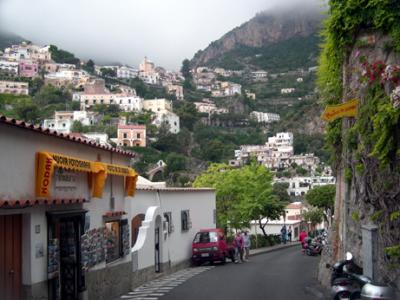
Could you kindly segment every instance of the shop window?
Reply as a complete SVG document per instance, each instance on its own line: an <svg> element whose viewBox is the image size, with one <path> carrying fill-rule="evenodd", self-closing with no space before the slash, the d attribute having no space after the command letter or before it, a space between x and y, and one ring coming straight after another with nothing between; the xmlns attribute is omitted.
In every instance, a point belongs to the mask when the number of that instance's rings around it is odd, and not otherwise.
<svg viewBox="0 0 400 300"><path fill-rule="evenodd" d="M181 211L181 230L183 231L187 231L191 228L191 224L189 210L185 210Z"/></svg>
<svg viewBox="0 0 400 300"><path fill-rule="evenodd" d="M126 219L122 220L108 221L105 223L106 255L106 263L112 262L129 253L130 246L129 239L129 228L128 223Z"/></svg>
<svg viewBox="0 0 400 300"><path fill-rule="evenodd" d="M168 233L172 233L174 231L174 227L172 221L172 213L170 212L166 212L165 214L164 212L165 226L167 227L164 229L168 231Z"/></svg>

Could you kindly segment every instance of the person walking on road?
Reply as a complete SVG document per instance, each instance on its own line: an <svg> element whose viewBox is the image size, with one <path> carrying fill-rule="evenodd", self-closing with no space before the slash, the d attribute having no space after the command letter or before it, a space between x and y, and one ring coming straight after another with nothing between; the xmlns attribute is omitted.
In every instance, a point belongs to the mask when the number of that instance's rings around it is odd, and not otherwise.
<svg viewBox="0 0 400 300"><path fill-rule="evenodd" d="M245 253L244 258L245 261L249 261L249 251L251 246L251 242L250 235L248 235L248 231L245 231L243 236L244 246Z"/></svg>
<svg viewBox="0 0 400 300"><path fill-rule="evenodd" d="M235 248L235 263L242 263L243 261L243 251L244 243L243 238L240 231L238 231L233 241L233 245Z"/></svg>
<svg viewBox="0 0 400 300"><path fill-rule="evenodd" d="M284 225L281 229L281 239L284 244L286 244L286 236L287 232L286 225Z"/></svg>
<svg viewBox="0 0 400 300"><path fill-rule="evenodd" d="M291 243L292 241L292 231L291 226L289 226L288 231L288 239Z"/></svg>

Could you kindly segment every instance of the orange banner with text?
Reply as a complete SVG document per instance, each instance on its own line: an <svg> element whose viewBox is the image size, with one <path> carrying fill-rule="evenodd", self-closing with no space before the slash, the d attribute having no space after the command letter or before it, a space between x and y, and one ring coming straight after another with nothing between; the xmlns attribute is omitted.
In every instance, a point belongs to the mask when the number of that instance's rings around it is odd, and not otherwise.
<svg viewBox="0 0 400 300"><path fill-rule="evenodd" d="M331 121L344 117L356 117L358 108L359 101L358 99L354 99L338 105L327 106L321 116L321 119L328 122Z"/></svg>
<svg viewBox="0 0 400 300"><path fill-rule="evenodd" d="M38 152L36 159L36 186L35 188L37 197L50 197L50 192L51 182L55 167L80 172L88 172L91 176L92 197L101 198L106 180L108 174L113 175L126 177L126 184L125 188L127 196L133 196L135 192L138 175L133 169L123 166L85 160L47 152Z"/></svg>

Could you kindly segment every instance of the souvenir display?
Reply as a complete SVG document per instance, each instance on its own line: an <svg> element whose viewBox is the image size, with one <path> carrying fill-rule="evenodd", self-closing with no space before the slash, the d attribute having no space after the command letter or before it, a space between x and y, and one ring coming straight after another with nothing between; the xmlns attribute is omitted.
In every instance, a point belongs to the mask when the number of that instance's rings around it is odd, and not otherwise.
<svg viewBox="0 0 400 300"><path fill-rule="evenodd" d="M104 241L104 232L105 228L101 227L87 231L84 235L81 236L82 265L82 269L86 271L92 267L105 260Z"/></svg>
<svg viewBox="0 0 400 300"><path fill-rule="evenodd" d="M129 225L127 221L128 220L121 220L121 235L122 251L124 257L130 253L130 248L129 229Z"/></svg>
<svg viewBox="0 0 400 300"><path fill-rule="evenodd" d="M110 262L115 260L119 258L119 236L118 238L119 230L119 223L117 222L111 222L106 224L107 225L105 233L106 249L106 262Z"/></svg>
<svg viewBox="0 0 400 300"><path fill-rule="evenodd" d="M57 239L50 239L48 243L48 279L52 279L58 277L59 275L59 267L60 263L59 250L59 240Z"/></svg>

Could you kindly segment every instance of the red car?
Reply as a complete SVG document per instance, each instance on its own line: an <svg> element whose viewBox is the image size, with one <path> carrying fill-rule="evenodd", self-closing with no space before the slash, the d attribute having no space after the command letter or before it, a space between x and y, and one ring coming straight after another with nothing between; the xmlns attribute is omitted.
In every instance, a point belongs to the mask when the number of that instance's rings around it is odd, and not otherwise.
<svg viewBox="0 0 400 300"><path fill-rule="evenodd" d="M196 234L192 244L192 263L195 265L199 265L207 261L211 263L218 261L223 264L226 262L226 258L230 258L234 262L234 250L233 246L227 243L225 235L223 229L202 229Z"/></svg>

